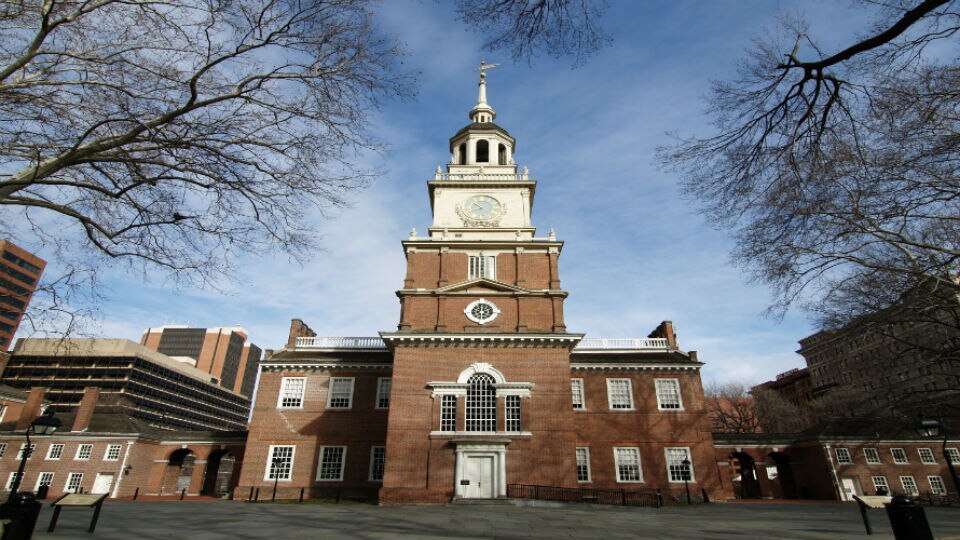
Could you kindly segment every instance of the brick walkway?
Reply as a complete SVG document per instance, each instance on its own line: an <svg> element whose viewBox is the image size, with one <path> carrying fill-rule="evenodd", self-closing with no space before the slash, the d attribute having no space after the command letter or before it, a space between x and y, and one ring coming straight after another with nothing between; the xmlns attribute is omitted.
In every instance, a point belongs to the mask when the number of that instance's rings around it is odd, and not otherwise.
<svg viewBox="0 0 960 540"><path fill-rule="evenodd" d="M659 509L580 505L556 507L519 507L511 505L394 506L382 507L364 504L278 504L231 501L110 501L105 503L96 532L92 535L85 533L92 512L78 509L63 510L55 533L45 532L52 512L47 505L42 512L34 539L128 540L132 538L205 540L284 539L459 540L662 539L732 540L755 539L829 539L864 538L888 540L894 539L883 510L870 511L875 534L867 538L855 504L800 502L748 502L671 506ZM960 535L960 509L927 508L927 516L937 539Z"/></svg>

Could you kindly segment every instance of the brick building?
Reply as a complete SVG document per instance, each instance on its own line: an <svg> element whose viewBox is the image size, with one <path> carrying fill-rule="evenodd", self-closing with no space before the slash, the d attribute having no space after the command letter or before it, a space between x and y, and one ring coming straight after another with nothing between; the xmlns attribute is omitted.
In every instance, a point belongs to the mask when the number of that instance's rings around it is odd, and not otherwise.
<svg viewBox="0 0 960 540"><path fill-rule="evenodd" d="M798 406L804 406L814 399L812 379L808 368L795 368L779 374L778 374L774 380L762 383L753 387L752 391L759 389L769 390L775 392L791 403Z"/></svg>
<svg viewBox="0 0 960 540"><path fill-rule="evenodd" d="M922 437L914 427L905 423L858 418L841 418L825 422L812 429L797 434L747 434L713 433L717 463L725 489L732 489L737 498L807 498L851 501L854 495L874 495L881 488L890 493L902 493L914 496L956 494L956 486L951 479L944 448L954 464L960 464L959 441Z"/></svg>
<svg viewBox="0 0 960 540"><path fill-rule="evenodd" d="M36 289L40 277L45 266L45 261L26 251L7 240L0 240L0 351L6 351L10 346L31 297ZM4 355L0 355L0 360L5 360Z"/></svg>
<svg viewBox="0 0 960 540"><path fill-rule="evenodd" d="M429 502L506 497L510 485L611 488L632 491L659 489L680 492L687 472L694 492L721 493L696 354L680 350L670 321L662 323L644 339L590 339L566 329L563 308L568 293L561 288L558 261L564 244L552 233L538 237L530 219L537 182L513 162L515 140L494 122L495 113L486 100L485 74L481 71L478 102L470 112L471 123L449 139L451 161L426 182L434 220L424 237L414 230L402 244L408 263L401 290L398 330L367 338L321 338L299 320L293 321L287 346L263 361L239 490L279 483L281 496L316 495L332 489L351 489L378 496L382 503Z"/></svg>
<svg viewBox="0 0 960 540"><path fill-rule="evenodd" d="M251 396L255 385L257 365L262 355L262 350L256 345L248 341L248 333L244 328L236 327L193 328L169 325L145 330L139 343L148 348L187 363L216 379L218 384L244 396Z"/></svg>
<svg viewBox="0 0 960 540"><path fill-rule="evenodd" d="M134 495L199 495L222 496L232 492L242 462L246 433L242 431L163 430L149 425L132 414L128 406L113 399L102 400L99 387L84 388L80 405L73 411L56 413L63 426L51 436L32 436L33 451L28 458L20 490L34 491L47 484L51 499L67 492L109 493L111 497L130 497ZM2 489L10 490L26 444L24 431L47 405L45 388L35 388L29 391L25 405L18 415L0 425L0 478L4 483Z"/></svg>
<svg viewBox="0 0 960 540"><path fill-rule="evenodd" d="M100 388L102 394L128 403L130 414L151 425L166 429L245 430L250 406L249 398L217 385L209 374L128 340L120 339L34 339L18 339L2 379L3 383L22 390L38 387L49 388L45 396L61 412L79 407L85 387L94 386Z"/></svg>

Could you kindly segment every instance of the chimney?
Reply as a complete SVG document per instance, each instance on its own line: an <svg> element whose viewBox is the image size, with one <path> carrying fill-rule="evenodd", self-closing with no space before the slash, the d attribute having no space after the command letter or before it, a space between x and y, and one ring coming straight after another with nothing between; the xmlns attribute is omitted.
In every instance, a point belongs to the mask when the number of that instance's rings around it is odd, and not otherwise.
<svg viewBox="0 0 960 540"><path fill-rule="evenodd" d="M672 325L672 321L663 321L656 329L647 336L649 338L664 338L667 340L669 349L678 349L678 346L675 333Z"/></svg>
<svg viewBox="0 0 960 540"><path fill-rule="evenodd" d="M25 403L21 411L20 417L18 419L15 428L16 431L22 431L27 429L38 416L40 416L45 396L48 389L43 387L36 387L30 389Z"/></svg>
<svg viewBox="0 0 960 540"><path fill-rule="evenodd" d="M100 392L100 388L96 387L86 387L80 403L77 409L71 431L76 432L84 431L88 428L99 398Z"/></svg>
<svg viewBox="0 0 960 540"><path fill-rule="evenodd" d="M689 351L688 353L690 361L697 362L698 358L697 351Z"/></svg>
<svg viewBox="0 0 960 540"><path fill-rule="evenodd" d="M291 349L295 348L296 344L296 337L316 337L316 333L300 319L292 319L286 348Z"/></svg>

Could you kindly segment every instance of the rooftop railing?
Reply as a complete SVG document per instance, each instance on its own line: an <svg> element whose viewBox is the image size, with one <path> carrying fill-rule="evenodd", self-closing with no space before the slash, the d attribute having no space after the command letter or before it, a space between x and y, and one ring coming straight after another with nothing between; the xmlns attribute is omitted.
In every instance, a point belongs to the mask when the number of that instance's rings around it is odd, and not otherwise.
<svg viewBox="0 0 960 540"><path fill-rule="evenodd" d="M584 338L574 349L579 350L665 350L669 348L667 339L663 338ZM297 337L295 347L298 348L337 349L387 349L381 337Z"/></svg>

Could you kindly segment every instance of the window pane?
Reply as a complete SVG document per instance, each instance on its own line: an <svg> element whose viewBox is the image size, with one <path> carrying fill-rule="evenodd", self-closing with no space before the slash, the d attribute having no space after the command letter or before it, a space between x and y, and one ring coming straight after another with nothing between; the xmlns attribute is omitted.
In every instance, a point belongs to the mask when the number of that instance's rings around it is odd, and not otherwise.
<svg viewBox="0 0 960 540"><path fill-rule="evenodd" d="M456 396L450 395L443 395L441 403L441 431L455 431L456 417L456 410L457 400Z"/></svg>
<svg viewBox="0 0 960 540"><path fill-rule="evenodd" d="M346 447L339 446L333 447L323 447L318 480L342 480L342 475L345 451Z"/></svg>
<svg viewBox="0 0 960 540"><path fill-rule="evenodd" d="M292 466L294 454L294 446L271 446L270 460L268 464L268 472L266 476L266 480L290 480L292 476Z"/></svg>
<svg viewBox="0 0 960 540"><path fill-rule="evenodd" d="M353 378L332 378L330 386L330 397L328 406L331 408L350 408L352 402Z"/></svg>
<svg viewBox="0 0 960 540"><path fill-rule="evenodd" d="M279 407L301 407L303 404L303 399L305 387L305 378L289 378L286 377L282 379Z"/></svg>
<svg viewBox="0 0 960 540"><path fill-rule="evenodd" d="M682 404L680 394L679 383L676 379L656 379L655 384L659 409L682 409Z"/></svg>
<svg viewBox="0 0 960 540"><path fill-rule="evenodd" d="M389 408L391 388L392 386L392 379L388 378L380 378L378 381L377 408Z"/></svg>
<svg viewBox="0 0 960 540"><path fill-rule="evenodd" d="M615 448L615 455L618 481L623 482L637 482L642 481L640 462L639 449L635 448Z"/></svg>
<svg viewBox="0 0 960 540"><path fill-rule="evenodd" d="M630 379L607 379L609 404L611 409L633 409L631 383Z"/></svg>
<svg viewBox="0 0 960 540"><path fill-rule="evenodd" d="M520 396L507 396L505 399L505 409L506 417L505 421L506 425L506 431L517 432L521 431L521 413Z"/></svg>
<svg viewBox="0 0 960 540"><path fill-rule="evenodd" d="M493 386L494 380L492 376L485 374L474 374L468 381L466 408L466 431L496 431L496 395Z"/></svg>
<svg viewBox="0 0 960 540"><path fill-rule="evenodd" d="M586 447L578 447L576 450L576 456L577 478L578 482L590 482L589 449Z"/></svg>
<svg viewBox="0 0 960 540"><path fill-rule="evenodd" d="M383 480L385 461L385 447L381 446L374 446L371 450L371 460L369 478L371 480L379 481Z"/></svg>
<svg viewBox="0 0 960 540"><path fill-rule="evenodd" d="M584 392L583 379L571 379L571 387L572 393L573 409L582 409L585 407Z"/></svg>
<svg viewBox="0 0 960 540"><path fill-rule="evenodd" d="M669 447L665 449L669 478L671 482L694 481L693 470L693 465L690 459L689 447ZM683 460L688 460L686 466Z"/></svg>

